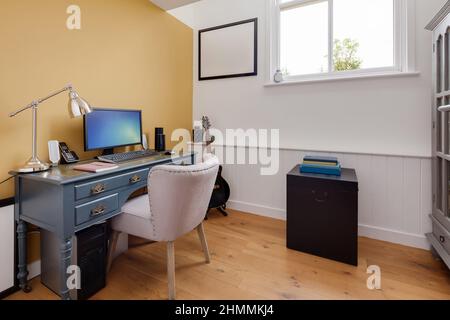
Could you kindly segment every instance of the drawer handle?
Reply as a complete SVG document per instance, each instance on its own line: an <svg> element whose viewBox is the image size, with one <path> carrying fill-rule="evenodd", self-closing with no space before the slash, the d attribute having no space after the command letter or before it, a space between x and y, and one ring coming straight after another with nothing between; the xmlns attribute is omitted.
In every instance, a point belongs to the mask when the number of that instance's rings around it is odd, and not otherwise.
<svg viewBox="0 0 450 320"><path fill-rule="evenodd" d="M98 184L95 186L91 189L93 195L99 194L105 192L106 188L105 184Z"/></svg>
<svg viewBox="0 0 450 320"><path fill-rule="evenodd" d="M328 192L324 192L323 194L323 198L319 198L316 194L318 193L314 190L313 189L312 193L315 197L315 201L319 203L325 203L327 200L328 196Z"/></svg>
<svg viewBox="0 0 450 320"><path fill-rule="evenodd" d="M141 177L137 175L134 175L134 176L130 178L130 183L134 184L137 183L141 181Z"/></svg>
<svg viewBox="0 0 450 320"><path fill-rule="evenodd" d="M445 237L444 236L440 236L440 241L441 243L445 243Z"/></svg>
<svg viewBox="0 0 450 320"><path fill-rule="evenodd" d="M101 205L91 210L91 216L93 217L98 216L105 213L106 211L106 207L103 205Z"/></svg>

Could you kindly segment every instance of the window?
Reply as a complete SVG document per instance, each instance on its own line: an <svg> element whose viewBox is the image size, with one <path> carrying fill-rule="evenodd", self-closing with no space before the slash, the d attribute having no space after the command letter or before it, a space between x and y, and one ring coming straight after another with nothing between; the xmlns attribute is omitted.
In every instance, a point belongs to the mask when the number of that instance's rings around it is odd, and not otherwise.
<svg viewBox="0 0 450 320"><path fill-rule="evenodd" d="M322 78L338 78L366 74L396 73L408 70L408 61L406 53L408 46L406 32L408 24L407 17L410 13L407 9L407 0L272 0L273 17L272 28L272 56L271 76L278 70L282 72L284 80L296 80Z"/></svg>

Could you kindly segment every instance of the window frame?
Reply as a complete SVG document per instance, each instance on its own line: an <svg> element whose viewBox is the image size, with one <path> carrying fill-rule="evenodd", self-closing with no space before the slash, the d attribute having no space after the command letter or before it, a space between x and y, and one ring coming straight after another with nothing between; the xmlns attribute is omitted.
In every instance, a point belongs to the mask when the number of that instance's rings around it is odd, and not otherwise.
<svg viewBox="0 0 450 320"><path fill-rule="evenodd" d="M415 69L415 1L401 0L394 0L394 65L391 67L369 68L345 71L334 71L333 58L333 23L334 19L333 12L333 0L293 0L284 4L280 4L278 0L267 0L268 4L269 28L269 58L268 84L275 84L274 77L276 71L280 69L280 52L281 48L280 37L280 18L282 9L323 2L328 2L328 16L329 32L328 36L329 72L300 75L285 76L282 83L303 82L346 79L368 77L376 77L393 75L396 76L404 74L409 75L416 74Z"/></svg>

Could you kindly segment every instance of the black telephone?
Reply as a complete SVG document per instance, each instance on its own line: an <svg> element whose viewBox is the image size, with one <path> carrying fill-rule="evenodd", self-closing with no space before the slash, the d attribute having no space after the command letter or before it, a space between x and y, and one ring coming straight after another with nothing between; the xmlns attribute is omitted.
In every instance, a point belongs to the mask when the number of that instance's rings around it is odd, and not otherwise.
<svg viewBox="0 0 450 320"><path fill-rule="evenodd" d="M69 164L76 163L80 160L77 154L69 149L66 143L60 141L59 146L62 159L62 163Z"/></svg>

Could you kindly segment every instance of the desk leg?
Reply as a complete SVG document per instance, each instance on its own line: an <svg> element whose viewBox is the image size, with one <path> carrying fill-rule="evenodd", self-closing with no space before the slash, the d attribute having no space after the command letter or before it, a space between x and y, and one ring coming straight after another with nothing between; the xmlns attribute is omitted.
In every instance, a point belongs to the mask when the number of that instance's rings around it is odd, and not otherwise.
<svg viewBox="0 0 450 320"><path fill-rule="evenodd" d="M28 293L33 289L29 286L28 281L27 258L27 225L25 221L19 220L17 224L18 253L18 272L17 277L19 281L19 285L23 292Z"/></svg>
<svg viewBox="0 0 450 320"><path fill-rule="evenodd" d="M71 264L72 248L72 238L61 240L60 249L60 258L61 272L60 276L61 282L61 287L60 296L62 300L70 300L70 291L67 286L67 282L69 275L67 272L68 269Z"/></svg>

